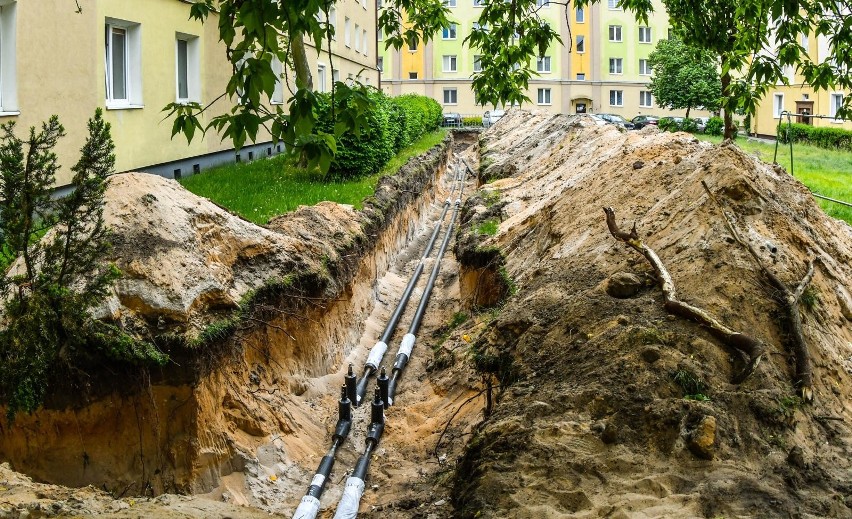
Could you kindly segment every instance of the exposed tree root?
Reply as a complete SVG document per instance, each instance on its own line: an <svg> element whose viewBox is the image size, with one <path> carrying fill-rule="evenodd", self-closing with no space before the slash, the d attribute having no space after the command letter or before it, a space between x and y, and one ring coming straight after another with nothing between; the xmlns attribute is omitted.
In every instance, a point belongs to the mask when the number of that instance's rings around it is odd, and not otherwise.
<svg viewBox="0 0 852 519"><path fill-rule="evenodd" d="M804 337L801 316L798 304L805 290L814 276L814 258L809 259L806 272L799 284L793 290L784 283L764 265L754 247L742 238L734 226L730 215L726 212L724 207L711 191L706 183L702 180L702 185L710 198L719 208L729 231L735 240L747 250L769 283L776 291L774 297L782 307L787 317L791 331L790 344L796 363L796 377L795 384L802 399L807 402L813 402L813 373L810 352Z"/></svg>
<svg viewBox="0 0 852 519"><path fill-rule="evenodd" d="M654 270L663 293L665 300L664 307L669 313L692 320L706 327L712 335L727 345L743 353L747 359L746 367L734 378L733 382L737 384L742 382L755 371L764 353L764 345L757 339L729 328L701 308L686 303L678 299L675 286L671 276L657 254L642 241L637 233L635 223L630 233L622 232L616 224L614 210L610 207L605 207L606 220L609 231L617 239L627 244L640 253L648 260Z"/></svg>

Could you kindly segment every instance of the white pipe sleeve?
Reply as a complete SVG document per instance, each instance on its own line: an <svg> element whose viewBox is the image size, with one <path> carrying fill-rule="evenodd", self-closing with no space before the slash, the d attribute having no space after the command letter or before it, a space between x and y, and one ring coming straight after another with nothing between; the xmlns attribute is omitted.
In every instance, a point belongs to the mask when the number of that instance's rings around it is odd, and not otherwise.
<svg viewBox="0 0 852 519"><path fill-rule="evenodd" d="M372 370L377 370L388 347L388 345L382 341L378 341L371 350L365 365L374 369Z"/></svg>
<svg viewBox="0 0 852 519"><path fill-rule="evenodd" d="M333 519L356 519L361 497L364 491L365 484L362 479L355 477L349 477L346 482L343 494L337 508Z"/></svg>
<svg viewBox="0 0 852 519"><path fill-rule="evenodd" d="M404 336L398 351L398 354L405 354L409 358L410 358L416 339L415 335L408 333Z"/></svg>
<svg viewBox="0 0 852 519"><path fill-rule="evenodd" d="M316 497L306 495L302 499L293 516L293 519L315 519L320 508L320 502Z"/></svg>

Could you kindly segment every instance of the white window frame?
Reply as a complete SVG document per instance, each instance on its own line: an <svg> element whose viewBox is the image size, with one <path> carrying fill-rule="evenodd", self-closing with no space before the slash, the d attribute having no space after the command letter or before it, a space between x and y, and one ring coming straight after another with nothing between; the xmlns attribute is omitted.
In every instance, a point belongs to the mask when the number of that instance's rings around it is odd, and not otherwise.
<svg viewBox="0 0 852 519"><path fill-rule="evenodd" d="M280 105L284 104L284 90L283 67L281 62L277 57L273 57L271 63L271 67L276 79L273 93L270 99L271 104L276 105Z"/></svg>
<svg viewBox="0 0 852 519"><path fill-rule="evenodd" d="M446 7L453 8L457 7L457 0L444 0L443 5Z"/></svg>
<svg viewBox="0 0 852 519"><path fill-rule="evenodd" d="M380 73L385 71L384 70L384 57L382 56L378 56L377 59L377 69Z"/></svg>
<svg viewBox="0 0 852 519"><path fill-rule="evenodd" d="M536 68L537 72L542 73L552 73L552 61L551 56L541 56L536 59Z"/></svg>
<svg viewBox="0 0 852 519"><path fill-rule="evenodd" d="M610 90L610 106L619 107L624 107L623 100L623 90Z"/></svg>
<svg viewBox="0 0 852 519"><path fill-rule="evenodd" d="M652 75L652 70L649 64L648 59L639 59L639 75L648 76Z"/></svg>
<svg viewBox="0 0 852 519"><path fill-rule="evenodd" d="M181 33L176 33L175 42L175 67L176 89L176 102L180 103L201 102L200 60L200 40L198 36ZM180 41L186 42L187 57L187 97L183 98L180 95L180 71L178 66Z"/></svg>
<svg viewBox="0 0 852 519"><path fill-rule="evenodd" d="M417 52L419 44L419 42L415 41L409 42L407 51L412 52Z"/></svg>
<svg viewBox="0 0 852 519"><path fill-rule="evenodd" d="M552 97L551 88L537 88L537 105L552 105Z"/></svg>
<svg viewBox="0 0 852 519"><path fill-rule="evenodd" d="M17 1L0 2L0 116L12 116L20 114L19 109L17 91L17 56L16 19Z"/></svg>
<svg viewBox="0 0 852 519"><path fill-rule="evenodd" d="M481 55L474 55L473 64L473 71L476 72L481 72L482 68L481 63Z"/></svg>
<svg viewBox="0 0 852 519"><path fill-rule="evenodd" d="M364 10L367 10L367 0L361 0L361 5Z"/></svg>
<svg viewBox="0 0 852 519"><path fill-rule="evenodd" d="M639 106L643 108L653 108L653 94L649 91L640 91L640 95Z"/></svg>
<svg viewBox="0 0 852 519"><path fill-rule="evenodd" d="M575 44L576 48L576 52L579 54L583 54L586 52L585 49L585 35L577 35ZM582 51L581 49L582 46Z"/></svg>
<svg viewBox="0 0 852 519"><path fill-rule="evenodd" d="M351 20L347 17L345 17L344 22L344 45L347 47L351 47Z"/></svg>
<svg viewBox="0 0 852 519"><path fill-rule="evenodd" d="M141 27L139 23L116 19L106 18L105 23L105 40L104 45L106 101L107 110L118 109L124 109L143 108L142 95L141 52ZM125 98L114 98L112 90L113 84L112 46L111 39L114 29L120 29L125 31L125 55L124 65L125 87L126 93Z"/></svg>
<svg viewBox="0 0 852 519"><path fill-rule="evenodd" d="M458 105L458 97L457 88L443 88L443 105ZM449 96L450 100L447 100Z"/></svg>
<svg viewBox="0 0 852 519"><path fill-rule="evenodd" d="M775 93L773 96L773 118L777 119L781 117L781 112L784 111L784 93Z"/></svg>
<svg viewBox="0 0 852 519"><path fill-rule="evenodd" d="M473 2L472 4L474 8L480 8L484 7L482 1L483 0L473 0Z"/></svg>
<svg viewBox="0 0 852 519"><path fill-rule="evenodd" d="M356 53L361 52L361 32L359 24L356 23L354 26L354 49Z"/></svg>
<svg viewBox="0 0 852 519"><path fill-rule="evenodd" d="M332 32L332 40L337 40L337 14L335 6L330 6L328 13L329 13L328 18L329 18L328 22L330 26L334 29Z"/></svg>
<svg viewBox="0 0 852 519"><path fill-rule="evenodd" d="M409 75L408 80L417 80L419 79L418 74L418 72L413 71L409 71L408 74ZM411 77L412 73L415 77Z"/></svg>
<svg viewBox="0 0 852 519"><path fill-rule="evenodd" d="M623 75L623 58L609 58L609 73L615 75Z"/></svg>
<svg viewBox="0 0 852 519"><path fill-rule="evenodd" d="M442 55L442 71L446 73L457 72L458 70L457 55Z"/></svg>
<svg viewBox="0 0 852 519"><path fill-rule="evenodd" d="M586 74L584 73L577 73L576 78L576 80L580 81L584 81L587 79L585 78Z"/></svg>
<svg viewBox="0 0 852 519"><path fill-rule="evenodd" d="M442 40L446 40L448 41L457 39L457 24L452 23L447 27L442 28Z"/></svg>
<svg viewBox="0 0 852 519"><path fill-rule="evenodd" d="M583 8L577 8L575 11L575 22L578 23L585 23L585 9Z"/></svg>
<svg viewBox="0 0 852 519"><path fill-rule="evenodd" d="M607 5L609 10L624 10L618 4L618 0L607 0Z"/></svg>
<svg viewBox="0 0 852 519"><path fill-rule="evenodd" d="M838 119L836 116L838 109L842 106L845 95L843 92L832 92L829 97L829 107L830 111L829 115L832 119L832 123L840 123L844 122L843 119Z"/></svg>
<svg viewBox="0 0 852 519"><path fill-rule="evenodd" d="M651 27L645 26L640 26L638 29L639 43L644 44L650 44L652 39Z"/></svg>
<svg viewBox="0 0 852 519"><path fill-rule="evenodd" d="M622 42L623 40L622 29L622 25L609 25L609 29L608 34L610 42Z"/></svg>
<svg viewBox="0 0 852 519"><path fill-rule="evenodd" d="M369 42L367 37L367 33L368 34L366 29L362 29L362 52L364 56L368 56L369 50Z"/></svg>
<svg viewBox="0 0 852 519"><path fill-rule="evenodd" d="M325 92L329 91L327 84L326 75L326 65L323 63L317 63L317 71L316 92Z"/></svg>
<svg viewBox="0 0 852 519"><path fill-rule="evenodd" d="M536 6L540 8L542 7L547 8L551 7L550 6L550 1L548 0L536 0Z"/></svg>

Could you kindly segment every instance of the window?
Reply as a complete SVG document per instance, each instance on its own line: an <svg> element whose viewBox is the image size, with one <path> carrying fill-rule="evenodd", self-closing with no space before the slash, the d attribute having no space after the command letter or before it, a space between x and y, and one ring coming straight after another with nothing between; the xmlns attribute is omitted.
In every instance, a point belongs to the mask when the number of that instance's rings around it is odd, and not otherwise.
<svg viewBox="0 0 852 519"><path fill-rule="evenodd" d="M18 111L17 89L16 30L16 2L5 2L0 9L0 112L14 113Z"/></svg>
<svg viewBox="0 0 852 519"><path fill-rule="evenodd" d="M623 58L609 58L609 74L623 74Z"/></svg>
<svg viewBox="0 0 852 519"><path fill-rule="evenodd" d="M540 105L551 105L551 88L538 88L537 91L537 103Z"/></svg>
<svg viewBox="0 0 852 519"><path fill-rule="evenodd" d="M549 7L550 3L549 0L536 0L536 6L539 7Z"/></svg>
<svg viewBox="0 0 852 519"><path fill-rule="evenodd" d="M457 37L457 25L453 23L448 27L443 28L442 39L447 40L455 40Z"/></svg>
<svg viewBox="0 0 852 519"><path fill-rule="evenodd" d="M457 0L444 0L443 5L447 7L457 7Z"/></svg>
<svg viewBox="0 0 852 519"><path fill-rule="evenodd" d="M616 42L622 42L622 26L618 25L609 25L609 41Z"/></svg>
<svg viewBox="0 0 852 519"><path fill-rule="evenodd" d="M320 92L324 92L328 91L326 80L326 66L323 64L317 64L317 70L316 91Z"/></svg>
<svg viewBox="0 0 852 519"><path fill-rule="evenodd" d="M344 42L345 46L350 47L351 45L351 23L349 18L345 16L344 25Z"/></svg>
<svg viewBox="0 0 852 519"><path fill-rule="evenodd" d="M336 39L337 26L336 7L330 7L328 13L328 23L333 29L332 39Z"/></svg>
<svg viewBox="0 0 852 519"><path fill-rule="evenodd" d="M773 99L773 118L781 118L781 113L784 109L784 94L779 94L775 93Z"/></svg>
<svg viewBox="0 0 852 519"><path fill-rule="evenodd" d="M333 68L332 73L332 83L336 83L340 81L340 74L339 70Z"/></svg>
<svg viewBox="0 0 852 519"><path fill-rule="evenodd" d="M473 67L473 71L476 72L481 72L482 69L481 64L481 55L476 55L474 56Z"/></svg>
<svg viewBox="0 0 852 519"><path fill-rule="evenodd" d="M585 51L585 39L584 35L577 35L576 38L576 52L579 53L584 53Z"/></svg>
<svg viewBox="0 0 852 519"><path fill-rule="evenodd" d="M621 10L621 8L618 0L607 0L607 3L608 9L613 10Z"/></svg>
<svg viewBox="0 0 852 519"><path fill-rule="evenodd" d="M276 79L273 94L270 100L272 104L284 104L284 88L282 75L283 71L282 63L277 57L273 57L271 63L271 67Z"/></svg>
<svg viewBox="0 0 852 519"><path fill-rule="evenodd" d="M577 8L575 12L575 17L576 23L584 23L585 21L585 13L584 8Z"/></svg>
<svg viewBox="0 0 852 519"><path fill-rule="evenodd" d="M801 36L801 40L800 42L806 53L809 49L809 38L808 34L803 33Z"/></svg>
<svg viewBox="0 0 852 519"><path fill-rule="evenodd" d="M443 98L444 104L448 104L453 105L457 104L457 88L444 88L443 91Z"/></svg>
<svg viewBox="0 0 852 519"><path fill-rule="evenodd" d="M377 40L379 41L383 41L384 33L383 35L383 30L380 28L378 28L377 31Z"/></svg>
<svg viewBox="0 0 852 519"><path fill-rule="evenodd" d="M639 74L642 75L651 75L652 71L647 59L640 59L639 62Z"/></svg>
<svg viewBox="0 0 852 519"><path fill-rule="evenodd" d="M354 29L354 33L355 41L354 48L356 52L360 52L361 48L361 32L360 28L358 24L355 24Z"/></svg>
<svg viewBox="0 0 852 519"><path fill-rule="evenodd" d="M381 56L380 55L377 59L377 69L380 71L378 72L383 72L383 57Z"/></svg>
<svg viewBox="0 0 852 519"><path fill-rule="evenodd" d="M367 36L367 30L365 29L363 30L362 31L362 49L364 56L368 56L368 52L369 44Z"/></svg>
<svg viewBox="0 0 852 519"><path fill-rule="evenodd" d="M674 39L674 35L673 30L672 28L668 28L667 35L667 39L670 40Z"/></svg>
<svg viewBox="0 0 852 519"><path fill-rule="evenodd" d="M645 27L639 26L639 43L651 43L651 27Z"/></svg>
<svg viewBox="0 0 852 519"><path fill-rule="evenodd" d="M409 51L413 52L417 51L418 47L418 42L415 40L409 42L409 46L408 47Z"/></svg>
<svg viewBox="0 0 852 519"><path fill-rule="evenodd" d="M443 65L443 72L457 72L457 55L444 55L442 63Z"/></svg>
<svg viewBox="0 0 852 519"><path fill-rule="evenodd" d="M623 90L610 90L610 106L623 106Z"/></svg>
<svg viewBox="0 0 852 519"><path fill-rule="evenodd" d="M473 0L473 7L483 7L483 1L481 0Z"/></svg>
<svg viewBox="0 0 852 519"><path fill-rule="evenodd" d="M549 56L538 57L536 64L537 72L543 73L547 73L551 72L551 57Z"/></svg>
<svg viewBox="0 0 852 519"><path fill-rule="evenodd" d="M418 73L416 72L409 72L409 80L414 80L418 79Z"/></svg>
<svg viewBox="0 0 852 519"><path fill-rule="evenodd" d="M843 105L844 93L834 93L830 95L830 117L835 118L835 122L841 121L840 119L836 119L836 115L838 111Z"/></svg>
<svg viewBox="0 0 852 519"><path fill-rule="evenodd" d="M106 52L105 66L106 76L106 92L107 108L124 108L142 105L140 38L139 24L124 21L107 19L106 28L105 48Z"/></svg>
<svg viewBox="0 0 852 519"><path fill-rule="evenodd" d="M189 102L191 101L200 102L200 88L199 43L198 38L194 36L178 34L176 40L176 64L177 102Z"/></svg>
<svg viewBox="0 0 852 519"><path fill-rule="evenodd" d="M584 81L585 79L585 73L577 73L576 78L576 79L580 81Z"/></svg>
<svg viewBox="0 0 852 519"><path fill-rule="evenodd" d="M647 91L640 91L640 95L639 106L645 108L649 108L653 106L653 100L651 92Z"/></svg>

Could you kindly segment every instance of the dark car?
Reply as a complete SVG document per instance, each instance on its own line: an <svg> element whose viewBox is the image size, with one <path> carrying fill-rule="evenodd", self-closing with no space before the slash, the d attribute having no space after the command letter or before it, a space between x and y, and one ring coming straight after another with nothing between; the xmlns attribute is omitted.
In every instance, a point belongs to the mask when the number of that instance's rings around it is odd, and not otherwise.
<svg viewBox="0 0 852 519"><path fill-rule="evenodd" d="M598 113L597 116L611 124L630 130L634 129L634 124L630 121L628 121L621 116L616 114Z"/></svg>
<svg viewBox="0 0 852 519"><path fill-rule="evenodd" d="M443 119L442 126L447 127L462 127L462 116L458 113L453 113L451 112L443 114Z"/></svg>
<svg viewBox="0 0 852 519"><path fill-rule="evenodd" d="M640 115L633 118L632 122L634 125L634 129L641 129L648 125L652 125L657 126L659 118L655 116L649 115Z"/></svg>

